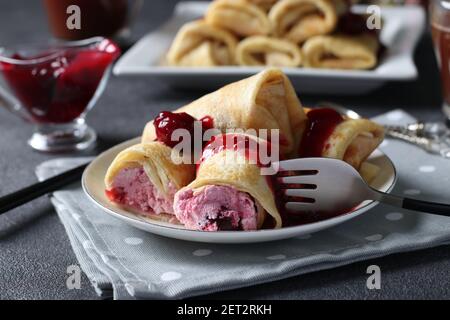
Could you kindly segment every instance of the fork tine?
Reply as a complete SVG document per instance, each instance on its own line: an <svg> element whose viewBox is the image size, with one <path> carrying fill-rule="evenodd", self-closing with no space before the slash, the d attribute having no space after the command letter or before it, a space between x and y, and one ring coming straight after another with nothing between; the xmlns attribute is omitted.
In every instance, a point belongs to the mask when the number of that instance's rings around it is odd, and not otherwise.
<svg viewBox="0 0 450 320"><path fill-rule="evenodd" d="M309 198L313 199L316 194L317 196L317 190L307 189L288 189L286 190L285 191L285 195L291 197L300 197Z"/></svg>
<svg viewBox="0 0 450 320"><path fill-rule="evenodd" d="M283 184L309 184L316 185L317 181L317 176L290 176L288 177L283 177L279 178L279 181Z"/></svg>
<svg viewBox="0 0 450 320"><path fill-rule="evenodd" d="M310 211L314 208L314 204L313 203L295 202L287 202L285 206L288 211Z"/></svg>
<svg viewBox="0 0 450 320"><path fill-rule="evenodd" d="M321 163L327 162L327 160L331 160L332 159L322 158L303 158L299 159L295 159L283 161L279 162L279 170L282 171L314 171L318 170Z"/></svg>

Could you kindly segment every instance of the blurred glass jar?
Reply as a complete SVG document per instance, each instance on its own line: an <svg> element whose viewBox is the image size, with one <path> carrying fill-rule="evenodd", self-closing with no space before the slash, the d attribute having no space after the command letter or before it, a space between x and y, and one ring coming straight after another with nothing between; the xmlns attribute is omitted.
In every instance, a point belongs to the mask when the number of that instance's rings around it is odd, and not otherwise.
<svg viewBox="0 0 450 320"><path fill-rule="evenodd" d="M432 29L432 34L437 58L440 70L444 102L443 109L448 119L450 119L450 1L438 0L432 0L430 6L430 21Z"/></svg>
<svg viewBox="0 0 450 320"><path fill-rule="evenodd" d="M141 7L143 2L142 0L43 0L52 32L56 38L66 40L80 40L97 36L102 36L119 40L128 38L130 34L130 27ZM80 24L78 28L70 27L71 19L79 19ZM79 11L73 11L73 6L77 6ZM79 17L73 16L79 14Z"/></svg>
<svg viewBox="0 0 450 320"><path fill-rule="evenodd" d="M93 108L105 87L110 73L111 66L120 54L120 50L115 43L105 38L98 37L79 41L54 44L27 44L19 46L0 47L0 107L5 107L22 118L27 122L35 126L35 131L28 144L35 150L47 152L63 152L84 150L94 145L97 136L94 130L87 126L85 122L85 116Z"/></svg>

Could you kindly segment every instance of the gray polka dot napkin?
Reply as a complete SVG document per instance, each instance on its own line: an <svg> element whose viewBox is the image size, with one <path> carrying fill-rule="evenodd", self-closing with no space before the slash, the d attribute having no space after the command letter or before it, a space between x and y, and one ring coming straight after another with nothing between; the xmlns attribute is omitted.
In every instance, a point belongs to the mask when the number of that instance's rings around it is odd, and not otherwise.
<svg viewBox="0 0 450 320"><path fill-rule="evenodd" d="M133 228L111 217L92 205L78 184L54 193L52 201L70 239L74 251L82 268L99 294L103 296L112 296L116 299L166 298L177 299L264 283L324 269L328 269L347 264L390 254L432 247L450 242L450 218L406 211L382 205L349 222L310 236L264 244L234 245L213 245L185 242L156 236ZM399 178L394 193L433 201L448 202L448 191L450 187L450 161L427 153L404 142L388 140L381 147L394 162L398 170ZM59 159L44 163L35 170L39 178L43 179L75 166L90 159ZM374 119L381 123L408 123L415 120L400 109Z"/></svg>

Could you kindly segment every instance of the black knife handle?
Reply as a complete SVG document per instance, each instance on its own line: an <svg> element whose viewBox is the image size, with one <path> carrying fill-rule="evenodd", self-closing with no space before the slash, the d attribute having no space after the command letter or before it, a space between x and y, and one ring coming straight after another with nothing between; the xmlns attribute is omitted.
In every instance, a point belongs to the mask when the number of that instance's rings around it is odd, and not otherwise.
<svg viewBox="0 0 450 320"><path fill-rule="evenodd" d="M86 164L46 180L0 198L0 215L47 194L62 188L81 179L82 175L88 164Z"/></svg>
<svg viewBox="0 0 450 320"><path fill-rule="evenodd" d="M405 198L403 202L403 208L416 211L431 213L440 215L450 217L450 205L446 204L436 203L418 200L413 199Z"/></svg>

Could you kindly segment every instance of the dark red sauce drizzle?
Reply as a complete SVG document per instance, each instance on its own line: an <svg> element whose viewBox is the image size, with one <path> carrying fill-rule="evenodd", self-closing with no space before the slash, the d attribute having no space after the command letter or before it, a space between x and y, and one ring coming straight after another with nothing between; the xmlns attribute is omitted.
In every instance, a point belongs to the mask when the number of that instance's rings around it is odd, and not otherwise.
<svg viewBox="0 0 450 320"><path fill-rule="evenodd" d="M105 193L108 199L111 201L119 203L122 201L123 197L123 192L115 188L110 189L112 190L105 190Z"/></svg>
<svg viewBox="0 0 450 320"><path fill-rule="evenodd" d="M367 24L368 15L356 14L349 11L345 14L340 17L337 28L340 33L351 35L355 35L368 34L373 35L378 37L379 31L378 29L368 29Z"/></svg>
<svg viewBox="0 0 450 320"><path fill-rule="evenodd" d="M321 157L324 151L327 147L326 142L335 129L344 119L339 113L332 109L328 108L313 109L307 114L308 122L299 150L299 156L303 158L310 157Z"/></svg>

